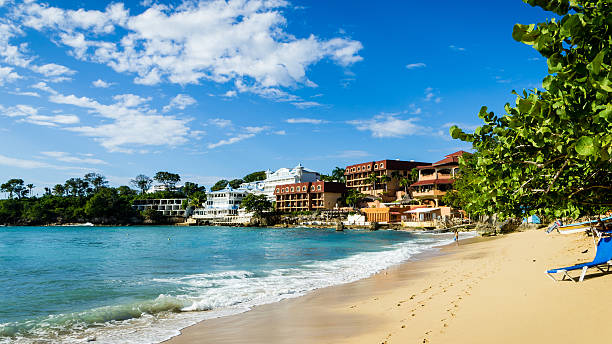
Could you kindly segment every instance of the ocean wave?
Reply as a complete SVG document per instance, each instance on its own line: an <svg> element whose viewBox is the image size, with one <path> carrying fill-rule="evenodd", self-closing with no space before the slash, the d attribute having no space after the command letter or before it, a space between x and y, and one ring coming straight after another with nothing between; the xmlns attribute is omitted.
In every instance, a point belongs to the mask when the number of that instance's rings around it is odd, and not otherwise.
<svg viewBox="0 0 612 344"><path fill-rule="evenodd" d="M169 278L153 278L153 282L175 285L176 295L160 295L155 299L121 305L102 307L80 312L50 316L43 319L32 320L16 323L0 324L0 343L41 343L40 338L50 338L49 342L82 343L94 336L98 342L111 343L153 343L165 340L177 334L180 329L202 320L243 312L255 306L300 296L316 289L352 282L368 277L382 270L405 261L433 247L452 242L452 236L444 237L420 236L388 247L382 251L360 253L345 258L325 261L313 261L298 267L253 271L240 270L198 274Z"/></svg>

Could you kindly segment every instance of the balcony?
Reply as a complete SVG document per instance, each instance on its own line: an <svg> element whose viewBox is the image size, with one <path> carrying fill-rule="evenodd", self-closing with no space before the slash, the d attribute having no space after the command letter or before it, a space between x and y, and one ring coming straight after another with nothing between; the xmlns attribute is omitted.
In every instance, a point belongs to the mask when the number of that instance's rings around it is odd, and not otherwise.
<svg viewBox="0 0 612 344"><path fill-rule="evenodd" d="M413 192L413 197L417 198L434 197L439 197L443 196L446 192L447 191L435 190L430 190L428 191L423 191L421 192L417 191Z"/></svg>

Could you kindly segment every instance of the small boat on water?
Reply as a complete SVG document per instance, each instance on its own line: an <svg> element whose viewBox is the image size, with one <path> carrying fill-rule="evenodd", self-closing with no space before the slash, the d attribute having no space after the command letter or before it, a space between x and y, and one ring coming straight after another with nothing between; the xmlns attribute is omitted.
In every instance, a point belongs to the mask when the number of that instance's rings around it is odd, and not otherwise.
<svg viewBox="0 0 612 344"><path fill-rule="evenodd" d="M74 227L93 227L94 225L93 223L89 222L85 223L81 223L65 224L61 226Z"/></svg>

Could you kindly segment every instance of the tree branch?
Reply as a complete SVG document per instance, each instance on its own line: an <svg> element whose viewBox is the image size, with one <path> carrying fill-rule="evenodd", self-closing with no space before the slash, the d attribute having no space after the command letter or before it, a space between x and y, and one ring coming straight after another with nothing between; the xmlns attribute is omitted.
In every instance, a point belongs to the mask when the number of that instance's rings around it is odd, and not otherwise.
<svg viewBox="0 0 612 344"><path fill-rule="evenodd" d="M548 186L545 192L546 193L548 193L552 187L559 177L564 168L568 165L569 161L570 160L566 160L559 170L558 170L550 184Z"/></svg>

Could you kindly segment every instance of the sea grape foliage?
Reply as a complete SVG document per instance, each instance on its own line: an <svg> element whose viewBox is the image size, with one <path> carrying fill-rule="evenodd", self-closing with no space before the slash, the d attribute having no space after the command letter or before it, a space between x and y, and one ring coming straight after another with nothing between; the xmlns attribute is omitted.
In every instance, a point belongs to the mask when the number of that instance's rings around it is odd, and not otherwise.
<svg viewBox="0 0 612 344"><path fill-rule="evenodd" d="M543 80L542 88L512 93L517 95L516 105L505 104L505 115L496 115L483 106L478 115L485 122L472 133L467 133L456 126L450 128L451 137L472 143L475 154L461 161L462 176L455 188L462 194L457 201L469 212L475 214L498 214L504 216L521 216L534 213L550 217L576 217L587 215L601 214L612 207L612 77L611 64L612 22L611 3L607 0L523 0L529 4L554 12L560 20L554 18L542 23L525 25L515 24L512 37L517 41L530 45L547 60L548 74Z"/></svg>

